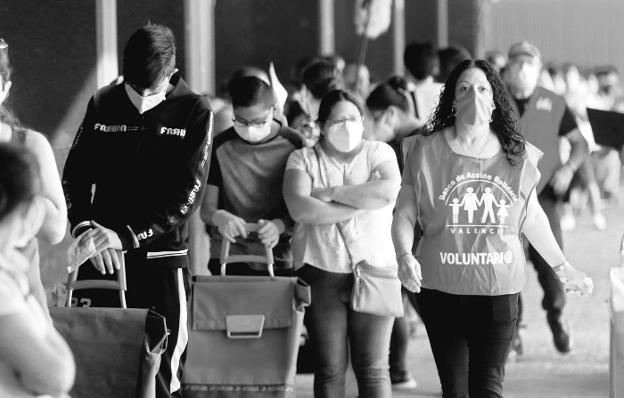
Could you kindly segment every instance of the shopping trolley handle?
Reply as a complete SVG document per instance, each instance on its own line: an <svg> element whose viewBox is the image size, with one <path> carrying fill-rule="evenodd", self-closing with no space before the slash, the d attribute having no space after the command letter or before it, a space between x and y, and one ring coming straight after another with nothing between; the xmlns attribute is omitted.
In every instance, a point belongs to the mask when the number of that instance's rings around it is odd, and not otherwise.
<svg viewBox="0 0 624 398"><path fill-rule="evenodd" d="M67 293L65 305L71 307L73 292L77 290L90 289L118 290L120 301L122 308L127 308L125 293L127 290L125 262L125 251L114 250L119 259L120 267L116 272L117 276L117 280L77 280L79 267L72 269L68 269L68 276L66 284L67 289Z"/></svg>
<svg viewBox="0 0 624 398"><path fill-rule="evenodd" d="M223 238L222 243L220 257L221 273L222 277L226 275L226 267L229 262L254 262L267 264L269 276L274 277L274 258L272 248L268 246L264 246L265 250L265 256L255 255L229 255L230 247L230 240ZM245 229L247 233L256 232L263 226L257 223L245 223Z"/></svg>
<svg viewBox="0 0 624 398"><path fill-rule="evenodd" d="M254 232L258 232L262 225L258 223L245 223L245 229L247 233Z"/></svg>

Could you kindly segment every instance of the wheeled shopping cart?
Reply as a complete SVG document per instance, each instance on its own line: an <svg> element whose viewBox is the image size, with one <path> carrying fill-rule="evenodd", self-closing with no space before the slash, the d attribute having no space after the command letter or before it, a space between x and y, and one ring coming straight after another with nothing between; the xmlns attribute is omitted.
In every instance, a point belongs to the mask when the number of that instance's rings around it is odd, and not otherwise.
<svg viewBox="0 0 624 398"><path fill-rule="evenodd" d="M185 398L228 397L294 397L296 365L305 306L310 304L310 288L296 277L275 277L273 271L273 255L270 248L266 248L265 256L247 255L229 255L230 243L224 238L221 253L221 276L196 276L192 288L189 340L183 378L183 390ZM269 276L225 276L227 264L235 262L266 263ZM247 224L247 231L254 232L260 227L256 224Z"/></svg>

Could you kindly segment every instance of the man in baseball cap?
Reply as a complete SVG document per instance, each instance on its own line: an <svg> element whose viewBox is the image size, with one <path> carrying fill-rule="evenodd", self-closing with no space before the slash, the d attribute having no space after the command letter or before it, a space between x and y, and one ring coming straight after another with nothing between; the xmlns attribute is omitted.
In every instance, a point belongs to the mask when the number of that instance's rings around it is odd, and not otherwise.
<svg viewBox="0 0 624 398"><path fill-rule="evenodd" d="M519 123L522 135L544 153L538 167L541 174L541 179L536 189L541 206L546 214L558 244L563 248L562 234L558 208L576 170L580 167L588 153L588 146L578 129L574 115L567 106L564 98L538 85L542 67L541 54L536 46L526 41L522 41L512 45L509 49L508 56L509 60L503 76ZM539 281L544 291L544 297L542 304L547 313L547 320L553 334L554 345L559 352L566 353L570 351L572 346L568 327L562 319L562 315L566 300L563 285L551 267L532 245L527 255L538 273ZM562 165L559 153L559 142L561 138L567 139L571 147L570 159ZM515 354L522 355L522 346L519 334L514 340L512 349ZM522 323L519 315L518 326Z"/></svg>
<svg viewBox="0 0 624 398"><path fill-rule="evenodd" d="M508 57L509 59L514 58L517 56L523 55L528 56L532 58L537 58L538 60L542 57L537 47L527 41L521 41L523 42L518 42L512 45L509 50Z"/></svg>

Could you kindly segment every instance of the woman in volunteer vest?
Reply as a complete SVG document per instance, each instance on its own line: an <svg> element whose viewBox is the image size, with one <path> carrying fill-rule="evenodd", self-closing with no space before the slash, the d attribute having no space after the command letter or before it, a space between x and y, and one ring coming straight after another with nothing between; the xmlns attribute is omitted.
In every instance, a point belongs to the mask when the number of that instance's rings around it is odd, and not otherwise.
<svg viewBox="0 0 624 398"><path fill-rule="evenodd" d="M415 293L427 331L441 381L443 397L502 397L504 366L511 344L518 313L518 295L526 281L526 265L520 234L524 234L555 270L568 289L587 294L594 288L591 279L570 265L555 240L546 217L537 200L535 189L540 177L537 167L541 152L521 137L501 81L486 61L467 60L460 63L449 76L435 112L428 124L426 134L417 138L407 157L402 183L392 227L392 233L399 266L399 276L404 286ZM415 225L424 231L414 255L412 249Z"/></svg>
<svg viewBox="0 0 624 398"><path fill-rule="evenodd" d="M350 358L357 379L359 398L389 398L391 394L388 366L388 356L393 317L354 311L350 306L350 298L354 284L353 265L363 261L375 267L397 267L390 234L393 208L400 185L400 175L395 154L387 143L363 140L363 111L353 96L341 90L334 90L325 95L320 103L317 122L321 130L321 137L314 147L293 151L287 163L283 188L285 202L292 217L296 222L292 245L294 266L299 276L311 286L312 304L306 312L307 323L313 347L317 347L314 386L314 398L344 397L346 371Z"/></svg>

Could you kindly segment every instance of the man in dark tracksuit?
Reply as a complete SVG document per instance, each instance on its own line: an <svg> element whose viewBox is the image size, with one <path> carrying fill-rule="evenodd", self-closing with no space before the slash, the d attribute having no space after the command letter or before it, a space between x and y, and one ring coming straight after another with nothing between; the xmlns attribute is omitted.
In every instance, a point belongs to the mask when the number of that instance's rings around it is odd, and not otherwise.
<svg viewBox="0 0 624 398"><path fill-rule="evenodd" d="M69 153L63 174L63 185L69 211L68 215L74 238L87 231L86 237L93 237L98 254L91 258L94 267L81 266L79 279L111 277L116 263L115 250L126 250L127 302L129 307L152 309L165 317L170 332L167 350L163 357L157 380L157 397L169 397L180 388L180 366L187 342L186 283L185 273L188 266L188 219L201 201L210 162L213 115L208 103L190 90L175 68L175 43L171 29L157 25L146 25L133 34L126 45L123 64L125 82L98 90L89 102L85 116ZM92 306L120 306L115 294L87 292Z"/></svg>
<svg viewBox="0 0 624 398"><path fill-rule="evenodd" d="M538 147L544 154L538 165L541 176L537 189L538 200L548 218L551 228L559 246L563 248L562 233L558 209L559 203L568 189L573 175L583 162L588 153L588 145L578 129L575 118L562 97L538 85L539 74L542 68L539 50L527 41L513 44L509 51L509 62L504 73L505 80L512 98L511 102L519 122L522 135L531 143ZM529 258L537 272L539 281L544 291L542 305L547 313L547 320L553 334L554 345L559 352L568 353L572 347L569 331L561 318L566 299L563 285L553 270L532 246L529 246ZM559 142L561 138L568 140L571 147L570 157L566 163L562 164L559 152ZM521 340L518 334L512 348L518 356L522 354ZM519 326L521 321L522 307L520 308Z"/></svg>

